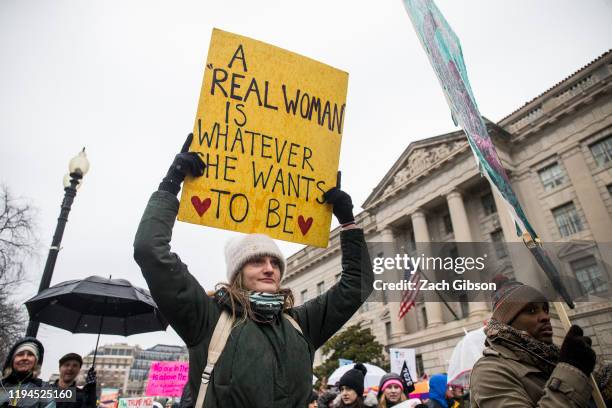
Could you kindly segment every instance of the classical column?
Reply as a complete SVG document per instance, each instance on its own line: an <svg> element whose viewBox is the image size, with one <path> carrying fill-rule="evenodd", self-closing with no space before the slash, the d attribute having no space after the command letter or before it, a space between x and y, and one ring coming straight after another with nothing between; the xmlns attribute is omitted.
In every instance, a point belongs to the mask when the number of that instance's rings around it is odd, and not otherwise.
<svg viewBox="0 0 612 408"><path fill-rule="evenodd" d="M473 242L473 240L466 210L464 204L462 194L457 190L455 189L446 195L446 198L453 228L454 237L456 242Z"/></svg>
<svg viewBox="0 0 612 408"><path fill-rule="evenodd" d="M418 209L411 216L413 227L415 240L417 247L417 254L425 253L425 254L429 253L430 238L425 214L422 210ZM441 325L443 322L440 300L435 293L427 292L424 294L428 325L426 327L435 327Z"/></svg>
<svg viewBox="0 0 612 408"><path fill-rule="evenodd" d="M577 197L586 219L588 226L596 243L610 243L612 240L612 219L602 199L600 191L595 183L591 172L584 158L582 151L578 147L562 155L563 162L576 193ZM612 251L606 250L600 250L603 262L608 265L612 265Z"/></svg>
<svg viewBox="0 0 612 408"><path fill-rule="evenodd" d="M387 293L390 317L391 329L391 337L397 339L397 337L406 334L406 327L404 321L398 319L399 308L400 304L400 293ZM395 257L396 253L396 245L395 236L391 227L387 226L380 232L380 240L385 243L384 257ZM402 278L399 276L394 280L398 281ZM385 272L385 277L388 277L389 272Z"/></svg>
<svg viewBox="0 0 612 408"><path fill-rule="evenodd" d="M517 235L515 225L511 215L505 202L496 189L492 188L492 192L497 210L497 215L499 219L503 233L507 246L508 252L516 280L536 288L542 288L542 283L539 278L543 273L539 268L534 258L526 246L525 246L521 237Z"/></svg>
<svg viewBox="0 0 612 408"><path fill-rule="evenodd" d="M446 197L453 229L455 240L455 242L462 243L469 243L474 242L469 223L467 214L463 200L462 194L454 188ZM469 317L476 315L487 313L489 312L489 305L485 302L469 302ZM473 254L464 254L468 256Z"/></svg>

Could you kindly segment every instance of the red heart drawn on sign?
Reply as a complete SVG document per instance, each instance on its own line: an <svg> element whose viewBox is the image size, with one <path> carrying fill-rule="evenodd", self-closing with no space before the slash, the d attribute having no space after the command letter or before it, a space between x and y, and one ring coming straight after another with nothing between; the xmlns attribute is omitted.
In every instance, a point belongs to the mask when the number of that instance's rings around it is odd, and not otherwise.
<svg viewBox="0 0 612 408"><path fill-rule="evenodd" d="M197 196L192 196L191 201L192 204L199 215L200 217L207 211L211 204L211 199L209 198L202 200Z"/></svg>
<svg viewBox="0 0 612 408"><path fill-rule="evenodd" d="M298 218L298 224L301 231L303 235L306 235L309 230L311 227L313 222L313 218L311 217L305 220L301 214Z"/></svg>

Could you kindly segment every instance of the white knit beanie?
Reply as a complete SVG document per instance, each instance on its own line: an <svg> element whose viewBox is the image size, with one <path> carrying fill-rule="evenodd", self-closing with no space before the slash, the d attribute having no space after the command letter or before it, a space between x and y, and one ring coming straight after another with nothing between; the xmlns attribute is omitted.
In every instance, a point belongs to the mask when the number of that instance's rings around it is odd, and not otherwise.
<svg viewBox="0 0 612 408"><path fill-rule="evenodd" d="M18 354L23 351L29 351L33 354L35 355L37 362L40 358L40 352L37 346L34 342L25 342L23 343L17 347L13 355L13 358Z"/></svg>
<svg viewBox="0 0 612 408"><path fill-rule="evenodd" d="M281 278L284 273L286 264L284 256L274 241L266 235L262 234L247 234L249 235L240 236L230 239L225 246L226 270L228 282L231 282L235 276L248 261L259 256L269 256L277 258L280 262L280 266Z"/></svg>

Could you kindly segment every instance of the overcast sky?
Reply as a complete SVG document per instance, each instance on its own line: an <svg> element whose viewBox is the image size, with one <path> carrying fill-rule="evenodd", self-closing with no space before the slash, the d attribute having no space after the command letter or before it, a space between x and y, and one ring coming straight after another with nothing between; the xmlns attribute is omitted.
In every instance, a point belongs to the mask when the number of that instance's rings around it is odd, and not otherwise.
<svg viewBox="0 0 612 408"><path fill-rule="evenodd" d="M69 160L85 145L92 167L76 197L51 284L92 275L126 278L136 285L147 287L132 257L133 236L149 195L154 191L193 125L212 27L216 27L267 42L348 71L349 85L340 167L343 172L343 187L359 206L410 142L455 130L443 94L400 0L373 1L351 0L312 0L305 2L248 0L206 1L107 0L67 1L0 0L0 180L17 196L28 198L39 210L40 259L31 263L28 282L14 295L20 302L35 296L63 197L62 182ZM482 114L496 122L609 49L612 45L612 4L611 0L565 1L478 1L438 0L438 6L461 41L470 81ZM172 245L206 289L224 279L223 244L234 233L178 222ZM75 335L42 324L39 335L46 348L43 379L57 371L57 359L67 352L87 353L95 347L95 335ZM103 336L101 344L122 341L149 347L158 343L181 344L177 335L171 331L129 337ZM302 247L278 241L287 256Z"/></svg>

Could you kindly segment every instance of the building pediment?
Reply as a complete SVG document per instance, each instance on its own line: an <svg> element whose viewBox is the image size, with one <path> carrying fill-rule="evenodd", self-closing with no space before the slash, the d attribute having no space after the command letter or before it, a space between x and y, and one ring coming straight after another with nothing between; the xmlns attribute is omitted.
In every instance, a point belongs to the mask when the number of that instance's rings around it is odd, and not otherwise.
<svg viewBox="0 0 612 408"><path fill-rule="evenodd" d="M411 143L402 155L364 203L363 208L365 209L405 188L431 172L453 158L457 154L469 148L467 141L462 131L455 137L445 137L444 140L430 140L435 138L427 139L422 141Z"/></svg>
<svg viewBox="0 0 612 408"><path fill-rule="evenodd" d="M577 254L588 254L591 249L595 246L594 242L590 241L571 241L566 243L557 249L556 254L559 258L564 258L571 257Z"/></svg>
<svg viewBox="0 0 612 408"><path fill-rule="evenodd" d="M391 197L452 160L456 157L469 149L469 145L465 133L461 130L410 143L406 149L366 200L362 206L365 210L374 207L386 199ZM508 134L488 119L484 118L490 136L495 138L508 139Z"/></svg>

